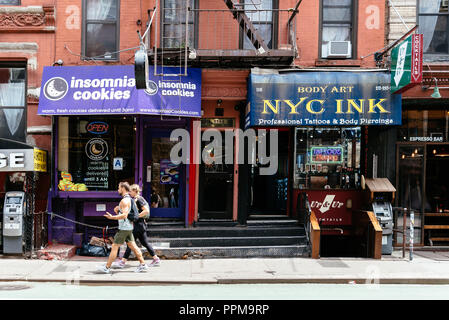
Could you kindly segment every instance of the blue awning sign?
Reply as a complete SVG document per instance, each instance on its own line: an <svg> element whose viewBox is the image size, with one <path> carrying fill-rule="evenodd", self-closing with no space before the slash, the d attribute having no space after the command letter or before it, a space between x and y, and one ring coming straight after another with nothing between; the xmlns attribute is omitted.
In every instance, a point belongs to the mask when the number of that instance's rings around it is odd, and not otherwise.
<svg viewBox="0 0 449 320"><path fill-rule="evenodd" d="M382 72L295 72L282 74L251 74L249 80L247 115L245 123L246 127L253 126L336 126L391 125L401 125L401 95L391 95L390 90L390 74Z"/></svg>

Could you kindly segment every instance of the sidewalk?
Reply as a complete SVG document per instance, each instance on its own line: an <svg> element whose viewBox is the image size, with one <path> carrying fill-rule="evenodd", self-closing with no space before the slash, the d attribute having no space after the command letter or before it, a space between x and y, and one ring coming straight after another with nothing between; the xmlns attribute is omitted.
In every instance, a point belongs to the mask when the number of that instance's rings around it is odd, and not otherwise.
<svg viewBox="0 0 449 320"><path fill-rule="evenodd" d="M268 283L355 283L408 284L449 284L449 252L415 252L413 261L408 261L408 252L406 261L402 259L402 252L398 251L391 256L384 256L381 260L354 258L324 258L317 260L306 258L276 258L220 259L162 260L160 267L152 268L143 273L134 273L138 261L130 261L125 269L115 269L112 274L98 274L95 266L105 262L107 258L89 258L76 256L68 261L29 260L5 257L0 256L0 281L78 282L82 284L94 283L101 284L211 284Z"/></svg>

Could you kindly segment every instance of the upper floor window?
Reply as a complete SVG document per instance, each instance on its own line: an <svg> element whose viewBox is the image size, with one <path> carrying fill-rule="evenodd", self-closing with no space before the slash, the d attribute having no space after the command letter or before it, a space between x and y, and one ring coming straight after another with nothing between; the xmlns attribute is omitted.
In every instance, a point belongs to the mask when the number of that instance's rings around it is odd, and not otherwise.
<svg viewBox="0 0 449 320"><path fill-rule="evenodd" d="M321 58L352 58L353 54L354 34L353 11L353 0L322 0L321 39Z"/></svg>
<svg viewBox="0 0 449 320"><path fill-rule="evenodd" d="M84 0L83 6L84 10L83 17L83 25L84 29L83 36L83 47L84 55L88 57L96 57L97 59L110 60L118 60L118 54L116 53L119 49L119 6L120 8L119 0Z"/></svg>
<svg viewBox="0 0 449 320"><path fill-rule="evenodd" d="M448 0L419 0L419 32L423 34L423 50L425 54L441 54L445 55L449 54L448 27L449 27L448 20L449 15L448 10Z"/></svg>
<svg viewBox="0 0 449 320"><path fill-rule="evenodd" d="M20 0L0 0L0 5L18 5L22 4L20 2Z"/></svg>
<svg viewBox="0 0 449 320"><path fill-rule="evenodd" d="M0 137L20 141L25 142L26 138L26 68L20 64L14 65L2 64L0 67Z"/></svg>
<svg viewBox="0 0 449 320"><path fill-rule="evenodd" d="M243 0L243 4L245 12L248 17L269 49L273 49L274 27L274 19L276 15L273 10L275 5L276 5L273 0L260 0L256 1L252 0ZM243 43L243 49L255 49L254 46L247 35L245 33Z"/></svg>
<svg viewBox="0 0 449 320"><path fill-rule="evenodd" d="M196 45L195 40L195 16L194 11L188 11L186 7L186 1L172 0L163 0L162 24L162 47L169 48L185 48L186 44L190 48L195 48ZM189 8L195 9L196 0L189 0ZM188 29L186 34L186 15L188 15L187 20Z"/></svg>

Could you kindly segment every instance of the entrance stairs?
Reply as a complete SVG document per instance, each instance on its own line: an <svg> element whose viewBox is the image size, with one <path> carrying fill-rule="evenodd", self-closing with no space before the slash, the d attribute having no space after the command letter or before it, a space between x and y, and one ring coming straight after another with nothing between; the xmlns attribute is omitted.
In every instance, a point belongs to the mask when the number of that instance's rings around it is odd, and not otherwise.
<svg viewBox="0 0 449 320"><path fill-rule="evenodd" d="M193 227L185 228L182 222L165 224L164 223L150 222L148 228L148 235L151 243L159 256L169 259L208 258L238 258L287 257L300 257L309 256L309 250L304 228L296 220L282 219L257 219L248 221L246 225L240 225L236 222L211 220L198 222Z"/></svg>

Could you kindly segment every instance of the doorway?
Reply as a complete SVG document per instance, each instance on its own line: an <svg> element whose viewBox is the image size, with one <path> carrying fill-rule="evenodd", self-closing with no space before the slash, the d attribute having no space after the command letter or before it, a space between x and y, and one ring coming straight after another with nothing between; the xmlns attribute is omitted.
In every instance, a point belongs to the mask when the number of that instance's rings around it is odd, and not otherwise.
<svg viewBox="0 0 449 320"><path fill-rule="evenodd" d="M171 129L167 129L148 127L144 129L144 143L145 147L144 154L144 165L145 163L143 195L147 200L151 200L151 217L160 218L172 218L181 219L184 217L185 199L185 165L175 165L170 160L170 152L172 148L179 141L171 141L170 138Z"/></svg>
<svg viewBox="0 0 449 320"><path fill-rule="evenodd" d="M276 216L283 215L287 215L289 184L289 157L290 131L286 130L278 129L278 169L276 174L272 175L260 175L260 168L263 166L259 164L251 165L250 178L250 209L249 214L254 217L260 215L265 216L272 215ZM267 130L267 150L270 150L270 134Z"/></svg>
<svg viewBox="0 0 449 320"><path fill-rule="evenodd" d="M201 150L209 156L210 161L201 161L199 168L199 220L211 219L232 220L233 216L234 176L234 163L230 164L226 164L225 158L225 154L233 154L234 144L227 146L225 142L225 135L224 131L220 131L222 138L222 142L221 147L216 150L209 146L209 142L201 141Z"/></svg>
<svg viewBox="0 0 449 320"><path fill-rule="evenodd" d="M398 161L397 162L397 179L396 183L398 195L397 200L397 207L406 208L409 210L413 210L415 221L414 243L418 244L422 244L422 228L423 214L426 202L425 195L425 147L423 145L405 144L398 145L397 152ZM396 215L395 225L398 229L402 229L403 221L402 211ZM402 236L396 238L396 244L402 244Z"/></svg>
<svg viewBox="0 0 449 320"><path fill-rule="evenodd" d="M449 198L448 194L449 188L449 172L447 169L449 166L449 143L398 143L397 152L397 179L396 183L398 191L397 206L413 210L415 218L415 224L414 243L421 245L432 245L435 239L444 240L446 246L449 239ZM402 214L398 213L397 217L395 217L395 226L401 230L403 221ZM395 242L397 245L402 244L402 237L398 236Z"/></svg>

